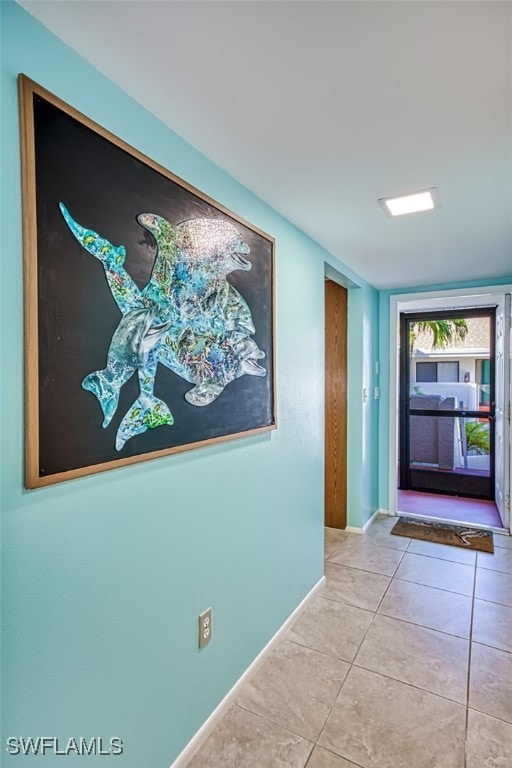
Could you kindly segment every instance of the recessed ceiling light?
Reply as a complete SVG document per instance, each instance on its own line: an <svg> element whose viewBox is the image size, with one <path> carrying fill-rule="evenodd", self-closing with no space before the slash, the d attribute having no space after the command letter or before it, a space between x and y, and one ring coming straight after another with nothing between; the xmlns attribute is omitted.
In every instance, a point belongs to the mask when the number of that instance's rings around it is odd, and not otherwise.
<svg viewBox="0 0 512 768"><path fill-rule="evenodd" d="M439 205L437 189L435 187L410 194L387 198L378 199L388 216L393 217L424 211L431 210Z"/></svg>

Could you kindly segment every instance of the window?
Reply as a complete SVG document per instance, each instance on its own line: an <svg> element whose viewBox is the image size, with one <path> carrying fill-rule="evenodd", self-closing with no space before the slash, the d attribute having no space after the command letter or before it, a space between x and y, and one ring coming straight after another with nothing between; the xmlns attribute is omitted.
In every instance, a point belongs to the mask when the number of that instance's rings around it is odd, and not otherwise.
<svg viewBox="0 0 512 768"><path fill-rule="evenodd" d="M416 381L422 383L430 383L434 382L451 383L459 381L459 361L451 361L449 362L416 362Z"/></svg>
<svg viewBox="0 0 512 768"><path fill-rule="evenodd" d="M479 405L484 406L489 406L490 374L490 359L476 359L476 369L477 383L479 386Z"/></svg>

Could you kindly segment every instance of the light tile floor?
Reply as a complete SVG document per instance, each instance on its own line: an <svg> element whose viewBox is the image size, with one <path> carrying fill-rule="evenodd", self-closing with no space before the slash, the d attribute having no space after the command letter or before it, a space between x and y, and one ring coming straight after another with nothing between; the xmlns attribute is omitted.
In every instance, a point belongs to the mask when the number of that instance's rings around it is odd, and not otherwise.
<svg viewBox="0 0 512 768"><path fill-rule="evenodd" d="M325 529L326 586L305 610L242 691L236 701L189 765L194 768L447 768L507 768L512 765L512 538L495 535L495 555L477 554L452 547L411 540L389 534L397 518L378 517L363 536Z"/></svg>

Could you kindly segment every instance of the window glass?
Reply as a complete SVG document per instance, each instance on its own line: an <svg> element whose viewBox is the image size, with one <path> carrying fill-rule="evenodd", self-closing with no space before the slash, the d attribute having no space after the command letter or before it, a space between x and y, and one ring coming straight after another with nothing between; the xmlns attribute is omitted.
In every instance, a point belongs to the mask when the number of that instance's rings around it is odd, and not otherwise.
<svg viewBox="0 0 512 768"><path fill-rule="evenodd" d="M437 367L435 362L416 362L416 382L437 382Z"/></svg>

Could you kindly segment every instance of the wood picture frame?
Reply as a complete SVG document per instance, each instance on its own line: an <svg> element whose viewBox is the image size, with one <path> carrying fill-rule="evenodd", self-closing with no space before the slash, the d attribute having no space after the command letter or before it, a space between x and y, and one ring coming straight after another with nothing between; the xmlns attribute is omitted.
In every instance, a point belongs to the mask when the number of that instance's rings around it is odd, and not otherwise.
<svg viewBox="0 0 512 768"><path fill-rule="evenodd" d="M22 74L19 79L22 163L25 351L25 486L31 489L276 428L274 297L275 240L106 130Z"/></svg>

